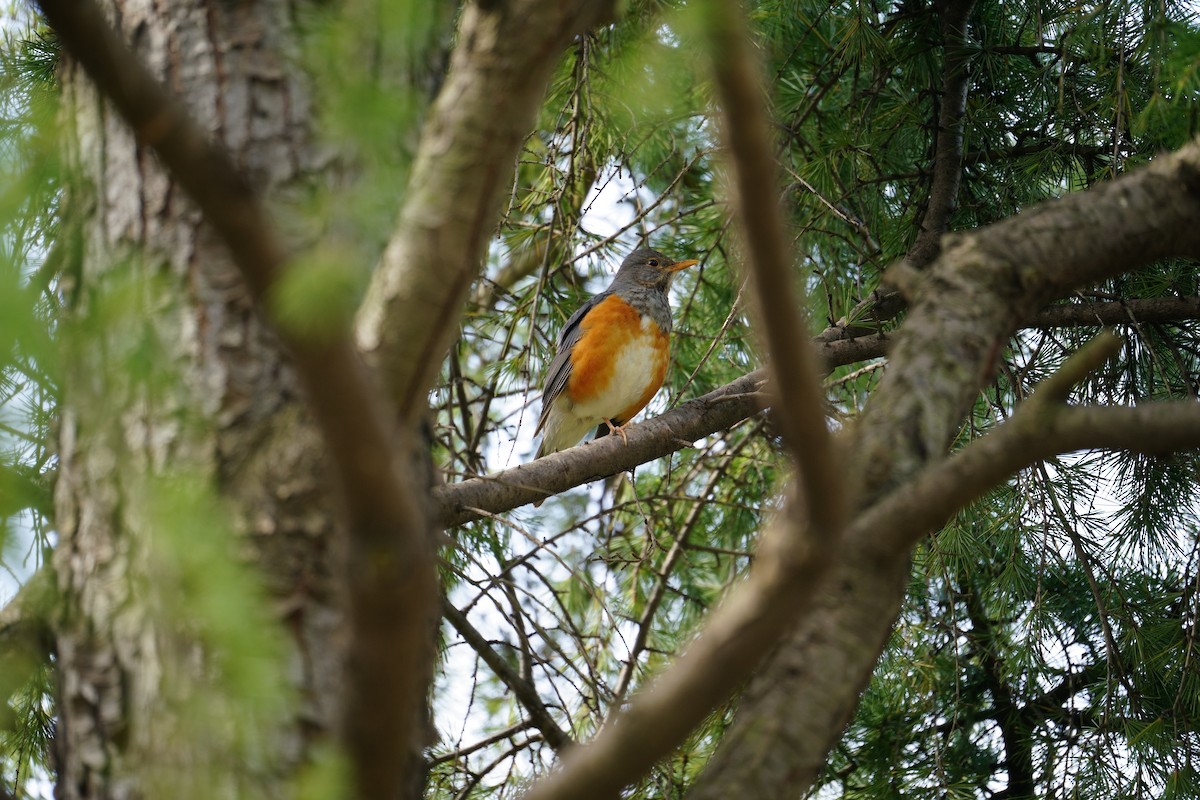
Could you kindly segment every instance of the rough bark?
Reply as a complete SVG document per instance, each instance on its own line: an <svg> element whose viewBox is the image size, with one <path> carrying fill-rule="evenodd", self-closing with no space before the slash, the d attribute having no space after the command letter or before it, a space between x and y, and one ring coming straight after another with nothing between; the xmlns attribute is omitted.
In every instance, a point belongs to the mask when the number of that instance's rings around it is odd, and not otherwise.
<svg viewBox="0 0 1200 800"><path fill-rule="evenodd" d="M81 231L77 283L73 288L68 325L77 331L65 380L60 431L54 564L64 611L55 624L59 674L58 797L176 796L191 791L212 798L252 788L273 795L334 721L341 669L331 642L339 628L327 551L334 523L317 434L300 404L297 382L272 332L264 325L225 248L146 147L100 96L77 63L66 55L62 74L76 179L66 203ZM217 736L200 736L178 712L207 678L203 654L181 619L171 619L154 603L172 592L161 564L171 546L150 512L154 482L178 473L214 489L232 502L238 534L262 568L290 635L288 679L300 700L287 717L270 720L269 753L250 765ZM109 6L110 20L147 66L189 106L263 194L277 197L319 174L321 162L309 137L310 99L296 69L292 3L223 4L194 0L167 6L128 2ZM138 347L144 347L174 374L132 374ZM112 305L126 291L135 301L123 308Z"/></svg>

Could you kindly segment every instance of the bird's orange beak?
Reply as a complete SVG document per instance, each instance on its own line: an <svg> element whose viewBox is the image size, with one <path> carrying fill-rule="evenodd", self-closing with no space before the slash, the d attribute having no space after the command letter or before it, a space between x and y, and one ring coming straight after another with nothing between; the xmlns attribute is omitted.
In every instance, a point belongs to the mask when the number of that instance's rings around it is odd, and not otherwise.
<svg viewBox="0 0 1200 800"><path fill-rule="evenodd" d="M687 260L676 262L669 267L666 271L672 272L676 272L698 264L699 260Z"/></svg>

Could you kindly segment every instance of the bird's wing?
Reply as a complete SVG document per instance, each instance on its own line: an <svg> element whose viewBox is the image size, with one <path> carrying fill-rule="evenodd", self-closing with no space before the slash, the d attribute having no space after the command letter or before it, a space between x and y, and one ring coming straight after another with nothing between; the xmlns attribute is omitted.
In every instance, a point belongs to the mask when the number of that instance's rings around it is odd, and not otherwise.
<svg viewBox="0 0 1200 800"><path fill-rule="evenodd" d="M547 371L544 385L542 408L535 435L541 432L545 426L554 401L566 387L572 371L571 352L582 336L581 322L588 312L612 293L606 291L591 298L572 314L559 334L557 351Z"/></svg>

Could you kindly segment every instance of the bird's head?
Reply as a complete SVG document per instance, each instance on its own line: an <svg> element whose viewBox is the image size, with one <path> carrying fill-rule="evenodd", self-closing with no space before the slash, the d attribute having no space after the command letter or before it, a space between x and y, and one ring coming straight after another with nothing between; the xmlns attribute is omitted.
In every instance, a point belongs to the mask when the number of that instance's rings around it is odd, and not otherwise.
<svg viewBox="0 0 1200 800"><path fill-rule="evenodd" d="M623 262L613 282L614 288L621 285L638 286L666 291L669 287L674 275L681 270L699 264L697 260L674 261L657 251L650 249L638 249L629 254Z"/></svg>

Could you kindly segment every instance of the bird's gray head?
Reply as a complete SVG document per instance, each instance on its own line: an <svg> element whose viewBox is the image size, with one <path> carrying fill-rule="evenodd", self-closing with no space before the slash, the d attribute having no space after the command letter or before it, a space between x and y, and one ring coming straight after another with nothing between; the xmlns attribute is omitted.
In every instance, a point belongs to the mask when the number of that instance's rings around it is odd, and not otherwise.
<svg viewBox="0 0 1200 800"><path fill-rule="evenodd" d="M695 260L675 261L652 249L638 249L629 254L624 260L613 281L612 288L616 289L624 287L642 287L666 292L676 272L699 263Z"/></svg>

